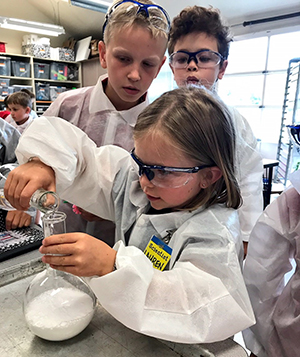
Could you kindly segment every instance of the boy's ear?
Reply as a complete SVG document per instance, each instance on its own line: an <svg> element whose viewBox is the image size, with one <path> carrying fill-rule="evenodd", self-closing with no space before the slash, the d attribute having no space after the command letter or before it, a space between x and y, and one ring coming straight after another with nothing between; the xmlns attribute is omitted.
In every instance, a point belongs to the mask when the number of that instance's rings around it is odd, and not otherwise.
<svg viewBox="0 0 300 357"><path fill-rule="evenodd" d="M31 108L30 107L26 107L25 113L28 114L30 114L31 110Z"/></svg>
<svg viewBox="0 0 300 357"><path fill-rule="evenodd" d="M106 57L106 46L104 42L103 41L99 41L98 45L99 57L100 63L103 69L107 68Z"/></svg>
<svg viewBox="0 0 300 357"><path fill-rule="evenodd" d="M222 172L217 166L213 166L215 167L212 167L204 169L205 171L201 184L202 189L203 188L206 188L213 184L214 183L222 177Z"/></svg>
<svg viewBox="0 0 300 357"><path fill-rule="evenodd" d="M162 67L166 60L166 56L164 56L162 61L154 78L156 78L160 71Z"/></svg>
<svg viewBox="0 0 300 357"><path fill-rule="evenodd" d="M222 65L219 71L218 75L218 79L222 79L224 75L228 64L228 60L225 60Z"/></svg>

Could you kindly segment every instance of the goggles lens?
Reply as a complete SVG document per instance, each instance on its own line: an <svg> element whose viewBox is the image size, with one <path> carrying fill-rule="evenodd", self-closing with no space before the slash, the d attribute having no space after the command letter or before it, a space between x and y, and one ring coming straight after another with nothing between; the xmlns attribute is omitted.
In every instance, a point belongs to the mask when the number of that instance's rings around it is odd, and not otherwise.
<svg viewBox="0 0 300 357"><path fill-rule="evenodd" d="M148 180L152 182L156 186L166 188L177 188L186 185L189 181L193 179L193 174L208 166L204 165L203 166L187 168L171 167L155 165L147 165L140 161L134 153L134 148L131 152L131 156L136 164L136 168L140 177L145 174Z"/></svg>
<svg viewBox="0 0 300 357"><path fill-rule="evenodd" d="M170 56L170 64L175 68L186 68L192 60L194 60L198 68L212 68L218 65L224 59L223 56L216 52L209 50L204 49L196 52L178 51L174 53Z"/></svg>
<svg viewBox="0 0 300 357"><path fill-rule="evenodd" d="M161 6L153 4L143 4L137 1L131 0L124 0L115 4L106 15L105 20L103 27L103 34L109 20L112 16L115 11L118 10L128 12L135 11L135 15L142 14L147 18L148 18L152 25L156 28L163 31L168 34L170 30L170 19L168 14Z"/></svg>

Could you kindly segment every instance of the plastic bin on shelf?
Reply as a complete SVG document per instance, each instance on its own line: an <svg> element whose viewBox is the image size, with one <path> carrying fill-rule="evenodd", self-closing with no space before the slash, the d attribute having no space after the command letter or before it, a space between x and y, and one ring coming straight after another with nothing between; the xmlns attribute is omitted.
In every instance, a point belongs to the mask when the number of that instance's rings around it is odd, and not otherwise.
<svg viewBox="0 0 300 357"><path fill-rule="evenodd" d="M12 62L12 75L18 77L27 77L27 78L31 77L30 64L29 62L13 61Z"/></svg>
<svg viewBox="0 0 300 357"><path fill-rule="evenodd" d="M79 76L79 72L78 65L74 64L68 64L68 80L74 81L78 81Z"/></svg>
<svg viewBox="0 0 300 357"><path fill-rule="evenodd" d="M49 72L50 68L49 64L45 63L36 63L38 62L34 63L34 76L35 78L44 79L49 79Z"/></svg>
<svg viewBox="0 0 300 357"><path fill-rule="evenodd" d="M0 97L2 100L9 95L13 93L13 87L9 86L10 87L0 87Z"/></svg>
<svg viewBox="0 0 300 357"><path fill-rule="evenodd" d="M57 98L59 94L65 91L66 91L66 87L54 86L50 86L50 100L53 101Z"/></svg>
<svg viewBox="0 0 300 357"><path fill-rule="evenodd" d="M0 78L0 86L3 87L8 87L10 83L10 79Z"/></svg>
<svg viewBox="0 0 300 357"><path fill-rule="evenodd" d="M58 81L62 80L63 81L68 79L68 65L63 63L53 62L52 61L50 68L50 79L54 80L58 80Z"/></svg>
<svg viewBox="0 0 300 357"><path fill-rule="evenodd" d="M36 100L41 101L49 101L50 99L50 93L49 84L41 83L37 82L35 86L36 92Z"/></svg>
<svg viewBox="0 0 300 357"><path fill-rule="evenodd" d="M12 85L14 93L15 92L17 92L23 90L21 89L26 89L32 92L33 92L33 88L32 86L24 85Z"/></svg>
<svg viewBox="0 0 300 357"><path fill-rule="evenodd" d="M7 76L11 76L11 58L9 57L0 56L0 75Z"/></svg>
<svg viewBox="0 0 300 357"><path fill-rule="evenodd" d="M43 104L37 103L36 106L36 112L38 116L39 116L43 115L46 110L48 109L50 104Z"/></svg>

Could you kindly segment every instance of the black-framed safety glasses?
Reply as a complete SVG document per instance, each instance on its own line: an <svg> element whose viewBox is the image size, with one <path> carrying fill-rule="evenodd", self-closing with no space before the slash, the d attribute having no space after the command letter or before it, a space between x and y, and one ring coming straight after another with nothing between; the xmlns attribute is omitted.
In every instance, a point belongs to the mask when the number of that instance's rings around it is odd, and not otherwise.
<svg viewBox="0 0 300 357"><path fill-rule="evenodd" d="M205 165L185 168L179 167L172 167L156 165L147 165L142 162L135 154L135 149L132 149L131 156L138 167L138 173L140 177L145 174L148 180L152 182L155 186L167 188L177 188L186 185L189 181L193 179L193 175L203 169L212 166Z"/></svg>
<svg viewBox="0 0 300 357"><path fill-rule="evenodd" d="M220 54L211 50L207 49L203 49L196 52L190 52L182 50L177 51L170 55L169 60L172 67L180 69L186 69L193 59L198 68L211 68L215 67L221 63L225 58Z"/></svg>

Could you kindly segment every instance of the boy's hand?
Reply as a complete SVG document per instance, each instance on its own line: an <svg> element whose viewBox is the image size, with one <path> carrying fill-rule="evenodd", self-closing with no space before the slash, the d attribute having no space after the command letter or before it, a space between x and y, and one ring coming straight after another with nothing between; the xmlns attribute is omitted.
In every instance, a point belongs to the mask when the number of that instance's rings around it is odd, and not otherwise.
<svg viewBox="0 0 300 357"><path fill-rule="evenodd" d="M84 233L68 233L64 234L58 234L47 237L43 240L43 244L39 249L40 253L44 254L42 261L49 264L52 268L70 273L74 275L87 277L96 275L101 276L113 271L116 257L116 251L110 247L104 242Z"/></svg>
<svg viewBox="0 0 300 357"><path fill-rule="evenodd" d="M5 196L11 204L14 207L19 210L24 210L28 209L30 199L33 193L38 189L43 188L47 190L55 191L55 174L52 168L44 164L37 159L33 159L33 160L25 164L19 166L10 172L7 178L4 188L4 192Z"/></svg>
<svg viewBox="0 0 300 357"><path fill-rule="evenodd" d="M26 227L30 226L31 222L31 216L25 212L23 211L15 210L11 210L13 211L8 211L6 217L6 229L9 230L19 228Z"/></svg>

